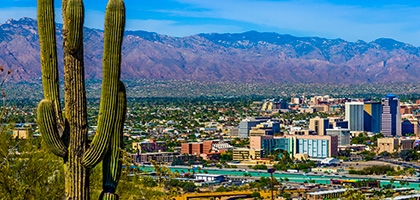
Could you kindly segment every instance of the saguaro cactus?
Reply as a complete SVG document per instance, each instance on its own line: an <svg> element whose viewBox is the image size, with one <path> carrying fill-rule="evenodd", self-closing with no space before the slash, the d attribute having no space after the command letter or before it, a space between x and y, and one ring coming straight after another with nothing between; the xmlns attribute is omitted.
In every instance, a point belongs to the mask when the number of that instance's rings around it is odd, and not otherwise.
<svg viewBox="0 0 420 200"><path fill-rule="evenodd" d="M92 143L88 144L88 130L86 102L86 95L84 79L83 44L83 33L84 9L82 0L62 0L64 52L64 68L65 112L63 117L60 103L58 66L56 44L56 37L54 13L54 0L38 0L38 28L41 46L41 53L42 79L44 91L44 98L39 104L37 118L40 132L48 147L55 155L63 157L65 165L65 189L66 199L89 199L89 170L103 160L103 190L99 199L119 199L115 192L121 170L120 151L122 140L122 133L126 110L126 100L124 84L120 81L121 61L121 50L125 21L125 6L123 0L109 0L106 10L104 38L103 73L103 82L98 120L98 128Z"/></svg>

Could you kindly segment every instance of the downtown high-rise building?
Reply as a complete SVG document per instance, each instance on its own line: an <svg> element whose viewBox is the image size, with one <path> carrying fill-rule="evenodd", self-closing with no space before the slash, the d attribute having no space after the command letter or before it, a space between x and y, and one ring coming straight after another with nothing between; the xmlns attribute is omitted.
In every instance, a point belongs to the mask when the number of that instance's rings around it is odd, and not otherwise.
<svg viewBox="0 0 420 200"><path fill-rule="evenodd" d="M379 133L381 130L382 107L382 106L381 102L373 102L369 101L364 103L364 130L367 132Z"/></svg>
<svg viewBox="0 0 420 200"><path fill-rule="evenodd" d="M399 99L393 94L387 94L382 100L382 114L381 133L385 136L401 136L401 119L400 108Z"/></svg>
<svg viewBox="0 0 420 200"><path fill-rule="evenodd" d="M318 135L326 135L326 129L330 128L329 127L329 120L328 118L324 118L316 117L317 118L312 118L310 119L309 128L310 130L314 130L317 134Z"/></svg>
<svg viewBox="0 0 420 200"><path fill-rule="evenodd" d="M346 102L345 105L345 120L348 121L348 128L352 131L364 131L364 103L362 102Z"/></svg>

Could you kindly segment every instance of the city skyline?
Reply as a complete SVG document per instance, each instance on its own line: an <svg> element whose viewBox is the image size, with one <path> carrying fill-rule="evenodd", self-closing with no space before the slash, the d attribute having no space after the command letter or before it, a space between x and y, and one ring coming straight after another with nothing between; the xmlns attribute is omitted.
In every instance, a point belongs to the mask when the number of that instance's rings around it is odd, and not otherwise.
<svg viewBox="0 0 420 200"><path fill-rule="evenodd" d="M249 0L213 1L183 0L165 0L157 2L139 2L131 0L126 0L127 10L127 30L144 30L172 36L180 37L202 33L235 33L253 30L261 32L276 32L282 34L290 34L298 36L313 36L329 38L340 38L353 42L360 40L369 42L378 38L391 38L420 47L420 43L417 39L420 29L416 22L419 20L420 2L402 1L397 2L388 0L379 2L351 1L333 1L329 0L307 1L274 1L270 0L262 1ZM5 1L0 7L0 24L10 18L18 19L22 17L36 18L36 1L22 0ZM103 29L103 17L107 1L85 1L86 16L85 27ZM61 22L61 1L56 1L57 22Z"/></svg>

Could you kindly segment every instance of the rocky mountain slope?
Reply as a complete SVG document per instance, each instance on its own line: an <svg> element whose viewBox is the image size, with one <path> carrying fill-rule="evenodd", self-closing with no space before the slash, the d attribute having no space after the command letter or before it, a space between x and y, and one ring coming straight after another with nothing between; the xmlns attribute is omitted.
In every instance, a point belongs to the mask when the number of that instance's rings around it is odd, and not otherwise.
<svg viewBox="0 0 420 200"><path fill-rule="evenodd" d="M136 79L140 78L155 79L197 80L210 81L257 82L346 83L383 82L420 82L420 48L390 39L381 38L368 43L363 41L350 42L340 39L328 39L316 37L298 37L273 33L261 33L253 31L234 34L200 34L181 38L168 36L142 31L127 31L123 47L123 54L122 75L123 79ZM26 81L39 80L41 76L39 57L39 45L36 21L29 18L23 18L19 20L9 20L0 26L0 65L13 71L10 77L10 81ZM101 79L101 67L103 31L94 29L84 28L86 77L92 79ZM61 56L61 48L62 40L59 24L56 32Z"/></svg>

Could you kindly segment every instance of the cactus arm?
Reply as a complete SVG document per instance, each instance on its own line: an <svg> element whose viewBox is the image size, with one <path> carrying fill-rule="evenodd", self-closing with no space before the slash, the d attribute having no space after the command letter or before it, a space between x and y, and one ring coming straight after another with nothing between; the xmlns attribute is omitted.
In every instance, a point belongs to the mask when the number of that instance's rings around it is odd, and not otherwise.
<svg viewBox="0 0 420 200"><path fill-rule="evenodd" d="M67 21L68 30L67 35L67 47L70 52L73 53L80 48L83 44L83 32L79 30L83 30L84 16L84 6L82 0L69 0L66 9L66 14L69 18Z"/></svg>
<svg viewBox="0 0 420 200"><path fill-rule="evenodd" d="M56 155L64 158L67 154L67 149L60 137L59 138L57 127L57 122L54 111L53 104L50 100L44 99L38 104L37 118L39 129L42 137L46 143L48 148Z"/></svg>
<svg viewBox="0 0 420 200"><path fill-rule="evenodd" d="M118 87L120 75L121 59L121 49L125 23L125 6L123 0L109 0L106 10L105 22L104 39L103 73L103 82L101 94L101 99L99 112L97 133L94 138L89 149L86 152L82 161L85 167L92 168L102 160L108 150L112 133L114 129L115 117L117 106Z"/></svg>
<svg viewBox="0 0 420 200"><path fill-rule="evenodd" d="M38 32L40 40L40 56L42 72L42 82L44 90L44 99L51 100L54 106L57 123L58 134L63 138L64 130L64 121L62 116L62 112L60 103L59 86L59 82L58 63L57 58L56 39L56 35L54 13L54 6L53 0L38 0L37 12L38 24Z"/></svg>
<svg viewBox="0 0 420 200"><path fill-rule="evenodd" d="M42 72L42 79L44 91L44 98L51 100L55 104L60 104L59 97L59 87L58 66L56 44L56 35L54 17L54 13L53 0L38 0L38 32L40 39L40 53ZM56 107L62 107L54 105Z"/></svg>
<svg viewBox="0 0 420 200"><path fill-rule="evenodd" d="M102 162L103 168L103 191L101 194L99 199L108 200L114 199L118 199L118 197L115 193L116 189L121 173L122 166L121 155L121 151L123 140L123 133L124 123L126 115L126 93L124 85L120 80L118 96L118 105L115 124L114 131L112 135L110 148L107 153Z"/></svg>

